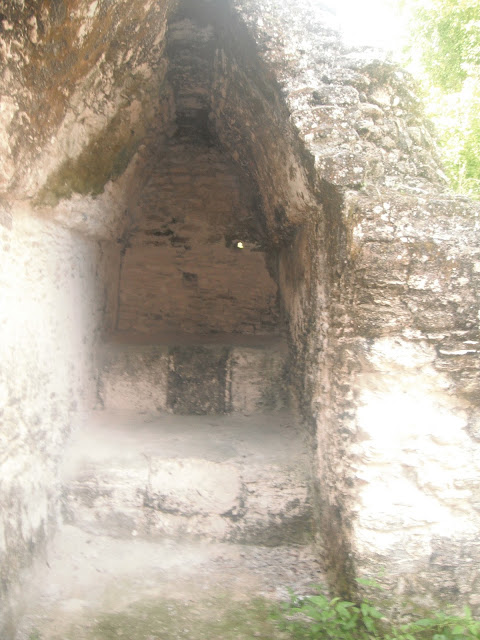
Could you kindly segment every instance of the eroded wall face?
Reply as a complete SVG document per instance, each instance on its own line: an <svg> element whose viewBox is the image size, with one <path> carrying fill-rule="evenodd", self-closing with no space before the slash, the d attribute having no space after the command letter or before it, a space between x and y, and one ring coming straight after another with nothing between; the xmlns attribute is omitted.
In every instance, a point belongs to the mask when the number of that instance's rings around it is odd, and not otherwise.
<svg viewBox="0 0 480 640"><path fill-rule="evenodd" d="M268 253L270 270L279 283L281 307L287 317L293 363L291 371L302 412L311 427L317 485L318 524L332 587L347 593L355 588L354 574L373 575L381 565L391 594L411 596L421 603L444 599L478 606L479 454L479 284L478 207L445 195L432 140L407 77L392 66L348 52L331 29L324 8L308 0L279 3L260 0L208 3L208 12L188 10L179 16L169 51L164 42L168 3L83 3L74 16L47 13L51 3L41 2L35 20L16 3L15 23L22 28L2 31L2 55L8 58L8 71L2 78L4 133L0 145L6 159L0 181L10 195L36 197L47 206L74 193L100 193L107 181L120 175L141 145L149 122L163 136L174 116L173 93L178 92L179 122L185 131L212 131L226 153L246 171L259 196L255 230ZM95 200L73 198L61 209L46 209L65 226L90 233L98 226L124 251L125 274L123 298L108 293L106 307L113 318L120 299L122 328L151 332L155 322L179 322L175 308L196 299L196 307L182 306L183 332L192 330L185 318L195 312L197 325L208 331L199 285L222 320L221 297L211 297L211 246L229 268L236 253L215 238L225 218L239 213L230 205L238 196L229 171L217 165L214 185L222 197L192 197L192 180L214 178L203 166L197 176L185 171L185 157L177 174L159 156L151 166L159 166L165 198L139 225L138 244L132 234L130 247L121 223ZM34 330L32 316L16 330L9 315L6 364L12 368L6 383L25 390L25 401L14 417L9 447L17 446L17 424L28 424L22 446L35 450L15 480L28 488L42 442L48 442L30 409L39 403L24 371L38 372L40 381L58 380L45 356L62 344L59 381L61 416L76 374L67 362L85 362L67 342L66 315L55 325L60 290L76 309L84 291L75 276L62 277L59 291L51 284L85 245L81 238L45 225L32 244L18 227L17 254L4 253L10 268L4 271L8 296L19 290L38 303L43 325ZM256 330L267 330L268 295L260 300L262 313L251 320L252 288L234 302L241 318ZM8 512L41 522L24 489L24 495ZM161 265L168 277L160 279L157 248L189 268ZM60 50L74 44L77 56L54 57L54 42L68 32ZM57 70L37 90L32 79L39 68ZM34 261L47 265L32 289L29 272ZM216 222L199 229L197 212L207 208ZM53 412L51 434L61 433L63 421ZM152 280L136 280L135 271L148 266ZM21 369L10 363L20 344L33 345L18 352ZM44 496L54 485L44 477L39 483ZM130 212L132 205L113 201L113 209ZM81 263L77 271L92 280L92 270ZM167 80L168 55L177 81ZM8 550L15 550L13 539L34 539L10 534ZM12 515L13 531L20 531L20 517ZM250 250L238 255L253 260L260 255ZM8 556L13 564L23 557L21 550ZM183 205L172 201L174 191L183 194ZM165 297L175 300L163 318ZM202 232L208 241L196 245L193 238ZM179 286L159 294L170 279ZM235 331L231 315L222 330ZM34 347L44 332L46 349ZM147 209L151 195L139 193ZM183 221L172 222L172 207ZM106 188L120 194L119 182ZM105 57L95 43L105 43Z"/></svg>
<svg viewBox="0 0 480 640"><path fill-rule="evenodd" d="M0 481L0 636L12 637L16 606L23 600L17 586L22 574L40 554L59 520L56 469L66 440L80 412L92 403L95 394L93 342L102 324L115 314L116 301L103 286L106 271L112 278L118 228L114 214L124 207L119 190L103 209L92 197L67 199L74 193L93 194L103 191L106 181L123 173L153 118L162 128L162 113L168 112L169 97L161 89L166 69L162 57L167 3L47 2L1 2L0 73L0 199L6 209L0 215L1 246L0 341L0 390L2 454ZM40 212L31 210L32 202L46 206ZM136 29L142 43L133 44L132 35ZM83 235L105 239L101 246Z"/></svg>
<svg viewBox="0 0 480 640"><path fill-rule="evenodd" d="M99 280L103 256L96 242L88 241L51 223L34 218L27 209L17 208L11 211L2 211L0 222L0 270L1 292L0 317L1 338L0 349L0 388L2 455L0 482L0 576L2 609L0 615L0 628L8 630L14 611L9 609L10 596L15 605L15 585L22 570L29 567L34 557L41 553L58 520L58 503L57 468L67 438L76 421L76 416L94 403L95 395L92 346L102 315Z"/></svg>
<svg viewBox="0 0 480 640"><path fill-rule="evenodd" d="M59 3L43 0L32 4L2 0L0 6L3 27L0 36L0 58L2 62L1 91L2 96L0 150L3 156L0 172L0 192L7 192L10 197L29 197L48 204L55 204L62 198L69 198L74 193L101 193L106 182L121 175L143 140L149 125L158 115L158 107L166 65L163 55L167 14L174 2L165 1L124 0L110 1L66 0Z"/></svg>
<svg viewBox="0 0 480 640"><path fill-rule="evenodd" d="M264 251L251 238L250 227L253 215L246 186L242 185L232 166L215 147L191 143L188 139L173 139L160 149L132 212L132 227L121 259L117 327L119 332L152 334L166 332L206 334L211 332L224 333L267 334L278 330L277 287L267 270Z"/></svg>
<svg viewBox="0 0 480 640"><path fill-rule="evenodd" d="M345 367L339 376L348 381L353 395L342 403L346 414L342 424L352 434L343 471L353 491L346 484L345 503L352 501L352 537L354 558L360 575L372 575L378 566L387 567L383 581L398 598L412 599L425 606L439 606L442 600L479 607L478 557L480 449L478 426L479 397L478 320L479 307L477 266L480 249L474 223L477 211L458 199L443 195L426 202L384 193L382 201L366 205L365 199L351 194L347 205L355 222L350 247L350 270L343 281L355 299L349 332L344 326L338 348ZM382 235L390 224L388 239Z"/></svg>
<svg viewBox="0 0 480 640"><path fill-rule="evenodd" d="M275 5L265 1L237 0L235 4L282 88L292 118L313 157L322 203L320 233L309 230L326 262L313 271L317 289L306 285L309 267L302 285L302 259L293 263L297 294L288 295L292 312L297 308L294 350L305 353L303 379L298 386L305 414L316 426L319 523L331 585L346 595L354 588L353 575L377 576L397 601L405 597L421 604L440 606L446 601L478 606L478 561L479 442L478 437L480 351L479 346L478 207L462 199L446 195L435 147L407 75L392 66L346 49L330 27L333 16L311 1ZM292 263L296 250L283 250L282 291L290 290L285 266ZM322 306L322 287L327 296L323 335L315 320Z"/></svg>

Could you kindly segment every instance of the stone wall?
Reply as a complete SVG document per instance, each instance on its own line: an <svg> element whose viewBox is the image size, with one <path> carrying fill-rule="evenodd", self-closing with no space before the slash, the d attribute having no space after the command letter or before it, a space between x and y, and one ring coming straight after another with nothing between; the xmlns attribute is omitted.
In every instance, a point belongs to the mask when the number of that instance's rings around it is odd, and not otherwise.
<svg viewBox="0 0 480 640"><path fill-rule="evenodd" d="M465 602L478 609L478 575L473 568L478 561L479 440L478 435L479 388L478 327L479 298L477 209L461 199L445 195L427 199L382 192L383 199L370 201L351 193L346 203L356 221L350 252L351 268L347 287L352 297L350 337L344 331L338 347L348 365L347 373L351 386L350 415L343 423L351 432L346 473L354 490L345 504L351 501L353 554L360 574L372 574L379 565L387 568L384 582L393 591L423 604L436 604L436 599ZM383 226L392 224L386 238Z"/></svg>
<svg viewBox="0 0 480 640"><path fill-rule="evenodd" d="M160 105L165 97L162 91L166 70L164 57L166 17L174 2L154 3L142 0L122 0L112 3L107 0L63 0L59 3L42 0L31 5L20 1L1 0L0 7L2 29L0 39L2 109L0 113L2 128L0 148L5 157L1 170L0 193L8 191L9 197L35 197L42 202L55 203L76 193L100 193L108 180L121 175L143 140L152 121L161 129L162 119Z"/></svg>
<svg viewBox="0 0 480 640"><path fill-rule="evenodd" d="M75 426L76 416L92 406L95 399L95 381L93 367L93 344L102 316L101 282L102 252L97 242L86 240L54 223L33 217L28 205L1 210L0 228L1 238L1 289L0 322L1 333L0 382L2 426L2 455L0 483L0 569L1 599L0 626L5 634L11 631L11 620L14 616L18 595L15 591L19 577L36 556L41 554L58 521L58 499L57 470L68 435Z"/></svg>
<svg viewBox="0 0 480 640"><path fill-rule="evenodd" d="M323 208L323 221L317 225L316 247L325 252L326 270L319 259L314 278L326 288L328 309L327 340L311 325L303 334L306 371L303 388L304 406L316 423L319 524L331 581L345 594L352 590L354 574L380 577L391 596L409 598L421 605L448 601L479 606L477 577L473 568L478 562L478 478L479 352L478 206L447 194L430 131L408 75L366 52L347 51L328 25L330 16L310 2L297 3L293 13L287 4L240 1L235 4L250 27L264 59L274 68L299 133L314 157ZM322 286L307 306L313 313L322 297Z"/></svg>
<svg viewBox="0 0 480 640"><path fill-rule="evenodd" d="M38 331L22 324L26 342L46 336L38 355L26 348L25 367L18 368L19 388L28 389L31 371L55 371L44 360L54 349L50 314L65 318L57 328L58 344L67 339L67 311L57 291L66 290L72 305L83 264L80 260L69 285L62 274L72 257L88 249L77 232L102 237L111 259L107 286L102 294L107 329L114 329L118 306L117 285L122 253L131 274L137 259L132 223L143 186L154 173L174 136L194 136L196 146L214 145L236 168L216 177L237 194L233 173L247 185L248 201L237 208L247 239L266 255L256 329L265 330L275 283L289 336L291 382L298 408L310 428L320 546L333 590L349 594L355 591L354 577L384 571L382 580L392 596L407 595L420 604L444 600L480 606L474 567L478 566L479 488L479 279L478 206L447 193L431 132L408 75L365 51L346 50L331 26L331 15L314 0L278 3L267 0L184 2L61 2L55 11L46 0L33 12L21 2L1 2L2 28L0 50L6 64L2 73L2 188L8 200L34 199L39 218L23 236L18 282L24 283L27 265L46 264L43 285L33 291L29 282L15 289L37 295L46 287ZM143 315L134 311L135 277L119 302L123 327L130 329L136 319L149 331L158 300ZM171 255L180 250L168 239L181 235L161 215L139 235L165 243ZM93 310L84 315L90 329L71 328L75 345L94 328L99 308L92 298ZM39 433L33 396L21 405L34 433ZM75 374L61 364L58 386L67 390ZM12 509L32 514L36 529L41 519L27 499ZM170 206L174 172L170 168L161 199ZM195 270L188 266L180 291L195 285ZM82 286L95 292L93 266L88 267ZM6 347L13 353L20 343L13 329ZM48 432L55 440L61 429L56 415ZM18 272L4 270L8 292ZM60 449L45 444L46 457L53 460ZM59 233L63 251L47 250ZM43 495L55 489L46 477L41 483ZM89 337L80 362L90 362ZM251 267L262 254L246 251ZM248 318L256 292L241 311ZM222 255L234 256L228 247L214 245ZM191 177L180 172L178 185L190 183ZM213 206L209 201L196 204L191 211ZM48 436L38 435L38 451ZM33 438L27 435L24 442L33 448ZM57 351L71 355L73 346ZM9 556L15 563L23 551Z"/></svg>
<svg viewBox="0 0 480 640"><path fill-rule="evenodd" d="M270 411L286 407L287 393L285 378L287 351L283 341L275 339L265 342L265 336L239 344L232 344L231 336L212 336L212 341L202 342L197 335L194 341L182 340L182 333L162 336L166 343L160 344L156 335L153 344L134 342L122 344L118 340L103 345L99 355L98 398L100 407L107 410L147 412L153 414L166 412L187 415L241 413L245 415L260 411Z"/></svg>
<svg viewBox="0 0 480 640"><path fill-rule="evenodd" d="M204 334L209 332L263 334L278 330L277 287L267 271L264 253L250 230L252 214L248 185L242 184L232 165L215 147L179 139L163 146L161 156L148 170L148 176L132 211L132 222L127 234L120 267L119 304L116 328L121 332L156 334L167 331Z"/></svg>

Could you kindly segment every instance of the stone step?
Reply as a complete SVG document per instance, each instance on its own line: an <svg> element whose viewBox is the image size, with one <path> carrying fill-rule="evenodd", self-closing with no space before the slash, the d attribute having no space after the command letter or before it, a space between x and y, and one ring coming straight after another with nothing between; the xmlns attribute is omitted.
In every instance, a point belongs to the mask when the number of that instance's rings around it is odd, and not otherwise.
<svg viewBox="0 0 480 640"><path fill-rule="evenodd" d="M302 432L288 413L218 416L153 416L102 411L90 416L88 422L72 441L63 469L65 520L93 534L154 539L168 538L192 540L201 539L265 545L306 544L312 540L312 519L309 490L310 484L309 466Z"/></svg>
<svg viewBox="0 0 480 640"><path fill-rule="evenodd" d="M263 411L282 408L286 403L285 377L287 349L283 341L267 337L246 336L232 344L232 336L183 336L177 340L171 344L159 341L159 337L134 340L128 337L129 342L117 340L104 344L99 355L98 397L101 407L110 410L126 410L156 412L168 411L180 415Z"/></svg>

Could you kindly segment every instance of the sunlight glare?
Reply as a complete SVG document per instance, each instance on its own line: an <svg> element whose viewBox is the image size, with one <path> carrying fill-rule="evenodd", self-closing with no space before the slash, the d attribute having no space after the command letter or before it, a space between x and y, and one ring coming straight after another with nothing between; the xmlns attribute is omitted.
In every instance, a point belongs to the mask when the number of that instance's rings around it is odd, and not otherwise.
<svg viewBox="0 0 480 640"><path fill-rule="evenodd" d="M365 0L361 3L356 0L327 0L324 4L336 15L339 27L342 33L344 42L347 46L374 47L394 54L401 48L406 26L401 16L398 3L393 0Z"/></svg>

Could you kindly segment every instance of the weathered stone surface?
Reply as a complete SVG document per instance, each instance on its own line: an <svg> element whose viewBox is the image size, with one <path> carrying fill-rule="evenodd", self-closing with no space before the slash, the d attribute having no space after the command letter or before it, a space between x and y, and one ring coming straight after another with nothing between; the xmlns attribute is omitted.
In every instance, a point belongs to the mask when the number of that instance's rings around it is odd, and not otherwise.
<svg viewBox="0 0 480 640"><path fill-rule="evenodd" d="M472 591L460 590L458 568L445 564L441 570L431 562L432 546L437 535L448 536L453 548L460 547L476 554L478 451L468 427L478 410L478 285L474 266L478 249L476 208L452 196L412 197L384 191L364 208L358 203L367 201L361 193L348 194L344 208L346 226L345 240L349 256L335 286L339 301L335 325L335 405L341 416L342 442L336 445L343 459L342 467L330 468L326 460L323 473L331 476L331 500L342 506L346 539L350 539L355 566L362 575L372 574L379 565L386 567L385 584L427 603L443 598L458 601L463 598L476 607L471 555L462 572ZM401 558L397 549L407 550ZM462 357L462 374L457 364Z"/></svg>
<svg viewBox="0 0 480 640"><path fill-rule="evenodd" d="M54 224L38 221L26 207L11 207L5 211L0 229L0 288L0 412L2 425L1 436L0 511L0 576L2 609L0 613L0 627L10 628L9 588L37 554L43 553L45 544L54 529L57 516L57 469L64 445L74 424L77 412L92 406L95 392L95 378L93 366L93 344L102 312L101 285L99 277L104 257L98 245L85 239L81 240Z"/></svg>
<svg viewBox="0 0 480 640"><path fill-rule="evenodd" d="M103 346L99 359L98 398L101 407L108 410L133 410L154 413L165 411L180 414L201 414L246 413L284 408L287 403L286 374L287 356L285 345L277 340L264 344L261 337L253 339L247 335L247 344L230 344L236 337L229 335L212 337L210 344L204 336L190 336L179 341L179 336L167 335L151 337L153 344L124 344L116 342Z"/></svg>
<svg viewBox="0 0 480 640"><path fill-rule="evenodd" d="M101 191L107 179L121 174L145 133L145 124L151 121L158 106L165 69L162 53L165 42L165 22L170 2L155 3L142 1L109 3L104 1L63 2L54 6L46 0L35 4L33 8L21 2L3 1L0 6L4 23L11 27L2 29L0 47L3 60L2 95L7 96L8 142L13 162L5 172L3 188L32 196L45 186L41 198L47 200L68 197L73 192L89 193Z"/></svg>
<svg viewBox="0 0 480 640"><path fill-rule="evenodd" d="M117 326L118 331L154 333L169 331L201 334L211 332L265 334L278 331L277 287L267 270L264 250L265 240L257 233L255 217L257 213L251 186L229 159L212 145L176 140L165 145L162 157L145 168L143 183L131 212L131 221L124 234L121 256Z"/></svg>
<svg viewBox="0 0 480 640"><path fill-rule="evenodd" d="M168 351L167 347L153 347L147 348L136 345L128 345L121 347L113 344L112 347L104 346L99 357L98 389L97 393L100 406L106 409L155 412L167 409Z"/></svg>
<svg viewBox="0 0 480 640"><path fill-rule="evenodd" d="M306 544L313 541L313 528L309 490L310 468L302 434L288 414L257 414L253 419L237 416L226 418L165 416L161 417L100 413L89 417L90 423L79 433L64 462L64 507L67 518L91 533L123 537L140 536L150 539L172 538L219 540L275 546L285 544ZM112 429L116 438L112 442Z"/></svg>
<svg viewBox="0 0 480 640"><path fill-rule="evenodd" d="M245 347L235 346L231 349L228 365L228 378L230 386L230 395L228 404L233 412L252 413L258 411L269 411L283 408L289 405L288 380L288 356L286 345L281 341L269 345L261 346L261 338L258 346Z"/></svg>
<svg viewBox="0 0 480 640"><path fill-rule="evenodd" d="M110 615L122 615L119 632L130 633L122 623L131 613L131 606L142 607L139 619L131 624L132 633L141 633L145 620L144 606L157 602L168 607L178 625L167 630L171 636L199 631L191 611L200 612L212 623L213 629L201 630L201 635L219 636L218 621L226 601L228 614L232 602L245 622L244 608L255 593L277 604L288 599L289 591L281 585L289 585L297 593L308 593L311 585L323 583L321 569L312 547L295 545L271 547L222 543L189 542L166 539L150 542L138 537L131 539L94 536L74 526L66 526L61 536L57 536L54 552L49 558L49 564L40 593L30 588L30 611L21 624L16 640L31 640L33 633L54 640L74 634L78 640L85 640L92 631L92 620L104 621ZM156 635L164 633L161 627L151 626L146 635ZM163 627L164 615L159 619L157 606L154 610L155 619ZM271 632L279 640L276 626L272 623ZM259 631L266 636L264 617ZM106 633L112 634L112 627L109 622ZM253 636L255 626L246 632ZM216 611L212 620L212 607ZM185 617L178 614L184 610Z"/></svg>
<svg viewBox="0 0 480 640"><path fill-rule="evenodd" d="M444 374L439 374L435 369L436 352L432 345L395 338L380 338L365 348L366 361L357 383L360 395L357 416L357 443L352 451L355 457L355 477L363 483L358 495L359 501L356 507L356 552L373 564L365 571L372 572L374 563L382 563L382 557L393 557L404 566L403 578L408 594L415 590L408 584L420 581L416 589L428 598L426 575L430 566L437 580L442 572L443 580L448 579L452 595L459 589L457 569L437 556L433 563L433 546L437 538L449 538L453 547L460 545L476 549L476 533L480 523L477 507L480 468L477 453L466 430L468 413L459 395L452 393L452 384ZM463 580L473 588L477 572L464 567ZM409 563L399 558L407 553L411 555ZM476 592L468 590L468 598ZM405 531L415 531L414 537Z"/></svg>
<svg viewBox="0 0 480 640"><path fill-rule="evenodd" d="M175 304L164 305L157 290L158 267L152 267L153 292L149 304L134 277L122 294L121 264L132 271L156 262L134 244L148 232L179 261L168 275L182 278L181 287L169 292L176 301L200 282L196 266L211 277L205 245L189 263L187 241L174 248L169 239L180 229L193 237L200 211L211 217L212 244L231 271L236 264L226 246L246 232L249 286L222 319L221 331L275 332L278 318L287 326L289 349L288 374L297 407L310 429L311 459L316 469L314 507L332 589L351 593L354 574L365 575L382 563L391 593L406 591L414 599L453 600L479 606L473 569L478 563L478 473L480 260L478 205L447 193L431 134L409 77L394 66L344 47L332 28L328 13L312 0L279 3L266 0L151 2L147 0L49 3L45 0L34 7L22 2L1 2L0 54L4 61L0 83L0 179L7 206L0 216L0 228L6 239L2 284L7 294L4 375L11 396L5 456L18 490L3 492L9 510L3 566L8 587L31 557L48 517L54 524L58 491L53 478L64 439L74 422L70 402L82 407L88 393L94 343L101 330L114 331L121 316L124 327L149 333L163 310L185 332L216 330L199 303L194 321L188 308L174 315ZM165 155L184 144L205 157L221 159L213 177L198 161L165 170ZM179 193L183 193L182 222L167 220ZM32 470L39 468L38 500L31 502ZM25 198L34 201L36 219L25 217ZM280 531L283 515L274 509L271 520ZM220 297L205 290L217 315ZM149 227L140 216L144 206L154 218ZM148 182L158 177L152 200ZM209 189L218 188L218 210ZM257 358L240 354L253 367Z"/></svg>
<svg viewBox="0 0 480 640"><path fill-rule="evenodd" d="M196 346L192 347L174 347L169 350L169 366L167 400L168 404L176 414L195 414L224 413L229 410L228 402L227 375L227 362L229 351L227 347L222 346L213 350L203 346Z"/></svg>

